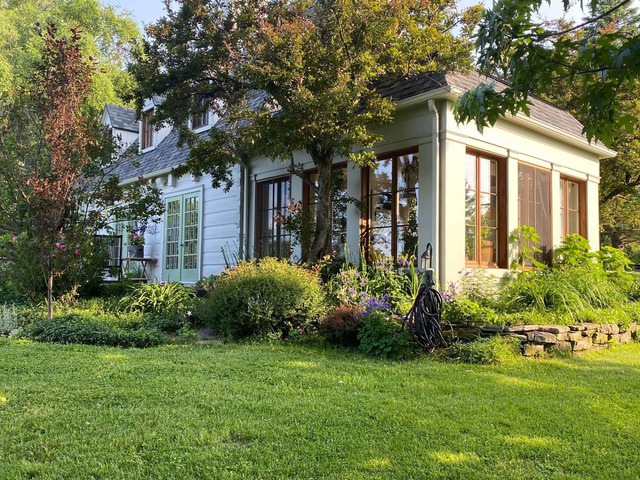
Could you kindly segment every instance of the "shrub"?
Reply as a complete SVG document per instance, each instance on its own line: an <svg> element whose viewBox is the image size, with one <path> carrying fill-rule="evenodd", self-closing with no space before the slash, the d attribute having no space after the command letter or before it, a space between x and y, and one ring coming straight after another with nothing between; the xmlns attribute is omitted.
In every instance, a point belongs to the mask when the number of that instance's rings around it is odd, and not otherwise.
<svg viewBox="0 0 640 480"><path fill-rule="evenodd" d="M451 323L489 323L493 324L498 323L499 319L494 310L487 307L480 306L477 302L461 296L457 296L443 304L442 317L443 321Z"/></svg>
<svg viewBox="0 0 640 480"><path fill-rule="evenodd" d="M358 339L360 343L359 350L363 353L370 356L396 360L408 357L412 353L414 345L413 339L410 333L397 322L381 312L373 312L365 317L365 321L358 334Z"/></svg>
<svg viewBox="0 0 640 480"><path fill-rule="evenodd" d="M241 338L251 336L262 336L278 331L284 339L291 329L309 329L326 310L324 293L317 275L298 266L272 258L265 258L241 263L235 267L227 270L219 277L209 295L198 310L197 315L206 322L219 334L231 338Z"/></svg>
<svg viewBox="0 0 640 480"><path fill-rule="evenodd" d="M592 308L609 308L619 306L625 303L627 299L627 290L622 282L602 271L595 270L589 267L575 267L564 270L558 269L521 272L505 285L502 291L502 308L509 313L529 309L544 313L549 311L567 314L571 316Z"/></svg>
<svg viewBox="0 0 640 480"><path fill-rule="evenodd" d="M176 282L168 282L166 283L142 283L135 285L129 294L122 298L120 302L124 310L155 314L161 314L177 312L185 312L193 306L193 300L195 296L193 289L184 286Z"/></svg>
<svg viewBox="0 0 640 480"><path fill-rule="evenodd" d="M517 338L496 336L488 338L482 338L467 343L461 342L457 342L451 345L453 360L465 363L480 364L503 364L513 362L519 355L520 342Z"/></svg>
<svg viewBox="0 0 640 480"><path fill-rule="evenodd" d="M143 348L158 345L164 342L166 338L160 331L141 326L137 318L134 322L122 321L114 316L104 316L100 317L90 316L75 313L37 321L23 328L21 336L37 341L70 344L80 344Z"/></svg>
<svg viewBox="0 0 640 480"><path fill-rule="evenodd" d="M218 275L211 275L207 277L205 277L197 281L195 285L195 287L203 290L207 293L211 291L218 277Z"/></svg>
<svg viewBox="0 0 640 480"><path fill-rule="evenodd" d="M597 254L591 252L590 246L587 240L578 234L569 234L564 237L561 245L554 250L553 262L554 268L590 267L596 264Z"/></svg>
<svg viewBox="0 0 640 480"><path fill-rule="evenodd" d="M499 281L485 269L475 269L466 271L460 279L457 286L454 284L449 286L453 296L461 296L475 302L481 306L490 308L494 308L497 303Z"/></svg>
<svg viewBox="0 0 640 480"><path fill-rule="evenodd" d="M374 263L368 263L362 257L360 266L346 265L328 282L329 291L335 303L339 305L345 305L358 306L364 309L369 301L386 301L394 313L405 315L410 309L420 286L420 278L412 262L406 259L399 258L396 264L392 258L379 256Z"/></svg>
<svg viewBox="0 0 640 480"><path fill-rule="evenodd" d="M10 291L34 302L43 299L46 294L46 285L44 279L41 261L34 251L39 251L42 247L39 242L25 233L18 236L6 235L0 238L0 254L6 259L0 266L0 272ZM100 243L95 241L93 235L88 235L78 240L78 247L74 250L82 253L78 255L72 255L72 249L68 249L69 254L57 260L67 266L61 269L60 274L54 283L54 295L58 297L72 291L76 292L81 295L89 295L97 293L102 287L102 270L104 262L109 255Z"/></svg>
<svg viewBox="0 0 640 480"><path fill-rule="evenodd" d="M629 300L634 301L632 302L640 301L640 280L636 276L633 281L631 283L627 292L627 296Z"/></svg>
<svg viewBox="0 0 640 480"><path fill-rule="evenodd" d="M142 325L148 328L156 329L163 332L174 334L185 328L190 328L190 318L183 313L175 311L167 311L167 312L151 314L144 314L142 321Z"/></svg>
<svg viewBox="0 0 640 480"><path fill-rule="evenodd" d="M553 324L574 324L577 322L570 317L563 315L556 315L549 313L543 313L533 310L529 310L525 311L499 314L500 323L506 325L530 325Z"/></svg>
<svg viewBox="0 0 640 480"><path fill-rule="evenodd" d="M18 314L15 305L2 305L0 308L0 335L6 335L18 328Z"/></svg>
<svg viewBox="0 0 640 480"><path fill-rule="evenodd" d="M358 307L347 305L342 305L333 308L328 314L321 319L318 328L319 334L326 338L331 343L347 346L358 346L358 331L365 324L365 319L362 310Z"/></svg>

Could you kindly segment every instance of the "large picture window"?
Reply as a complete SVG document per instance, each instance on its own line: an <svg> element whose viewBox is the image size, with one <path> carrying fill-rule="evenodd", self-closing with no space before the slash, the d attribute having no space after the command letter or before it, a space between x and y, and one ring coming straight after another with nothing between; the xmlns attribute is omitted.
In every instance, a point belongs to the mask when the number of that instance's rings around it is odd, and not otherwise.
<svg viewBox="0 0 640 480"><path fill-rule="evenodd" d="M281 258L288 258L291 254L291 235L285 231L282 222L276 221L278 217L286 215L290 199L290 180L288 176L259 182L256 185L256 235L255 256L260 257L271 256Z"/></svg>
<svg viewBox="0 0 640 480"><path fill-rule="evenodd" d="M363 238L369 258L379 255L391 256L392 258L417 256L418 236L418 181L419 165L418 156L414 151L386 155L376 162L375 166L364 170L364 198L365 212Z"/></svg>
<svg viewBox="0 0 640 480"><path fill-rule="evenodd" d="M551 171L520 163L518 169L518 175L519 181L518 190L519 226L533 226L540 237L540 247L541 251L538 260L542 262L549 262L549 253L552 245L551 234L551 202L550 198L551 190Z"/></svg>
<svg viewBox="0 0 640 480"><path fill-rule="evenodd" d="M497 267L506 267L507 259L506 218L505 191L504 187L506 175L504 171L505 163L504 159L496 158L479 153L467 152L465 171L466 190L465 195L465 256L466 264L470 266Z"/></svg>
<svg viewBox="0 0 640 480"><path fill-rule="evenodd" d="M585 186L584 182L579 181L568 178L561 177L560 182L560 203L561 233L563 237L569 234L579 234L584 237L586 232L585 219L585 202L584 198L585 192Z"/></svg>

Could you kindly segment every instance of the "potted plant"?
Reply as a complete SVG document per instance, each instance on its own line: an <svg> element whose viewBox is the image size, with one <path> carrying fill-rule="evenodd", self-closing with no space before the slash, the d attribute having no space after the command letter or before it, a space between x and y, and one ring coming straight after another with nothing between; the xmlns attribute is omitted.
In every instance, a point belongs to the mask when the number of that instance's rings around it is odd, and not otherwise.
<svg viewBox="0 0 640 480"><path fill-rule="evenodd" d="M139 231L133 230L129 231L128 240L128 258L144 258L144 252L145 236L144 238L145 228L141 227Z"/></svg>

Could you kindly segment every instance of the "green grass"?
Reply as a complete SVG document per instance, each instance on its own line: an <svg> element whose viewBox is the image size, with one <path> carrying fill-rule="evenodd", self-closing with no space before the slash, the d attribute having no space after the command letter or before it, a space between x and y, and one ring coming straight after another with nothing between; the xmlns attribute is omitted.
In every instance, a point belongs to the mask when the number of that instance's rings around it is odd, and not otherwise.
<svg viewBox="0 0 640 480"><path fill-rule="evenodd" d="M346 351L287 345L259 345L168 346L144 350L38 344L0 340L0 478L96 478L113 479L258 478L411 479L415 478L584 479L631 479L640 477L640 344L634 344L572 358L518 361L515 365L495 367L448 364L427 360L405 363L374 361Z"/></svg>

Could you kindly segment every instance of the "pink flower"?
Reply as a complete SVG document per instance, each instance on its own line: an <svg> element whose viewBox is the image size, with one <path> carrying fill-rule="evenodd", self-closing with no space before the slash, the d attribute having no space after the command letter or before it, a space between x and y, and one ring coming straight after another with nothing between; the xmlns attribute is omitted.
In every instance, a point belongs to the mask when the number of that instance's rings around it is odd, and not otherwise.
<svg viewBox="0 0 640 480"><path fill-rule="evenodd" d="M78 256L80 255L80 251L77 247L76 250L74 252L75 255Z"/></svg>
<svg viewBox="0 0 640 480"><path fill-rule="evenodd" d="M12 236L11 240L13 243L17 243L18 239L18 237L14 235L15 236Z"/></svg>

